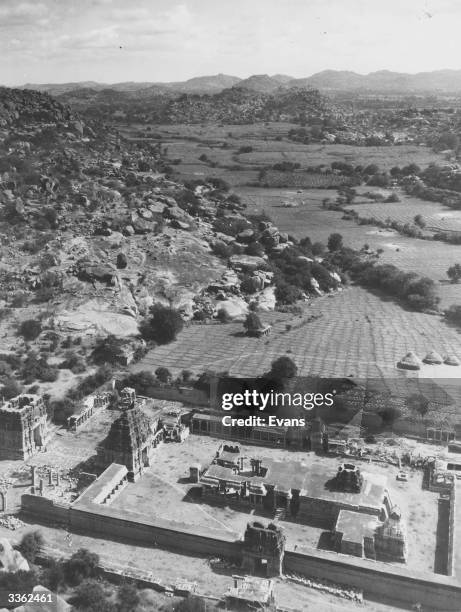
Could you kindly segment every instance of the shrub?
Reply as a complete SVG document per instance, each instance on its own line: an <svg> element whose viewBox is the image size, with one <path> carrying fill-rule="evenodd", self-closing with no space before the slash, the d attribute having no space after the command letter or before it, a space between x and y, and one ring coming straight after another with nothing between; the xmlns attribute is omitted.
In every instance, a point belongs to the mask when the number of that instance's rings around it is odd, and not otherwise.
<svg viewBox="0 0 461 612"><path fill-rule="evenodd" d="M277 359L273 361L271 365L271 369L269 373L270 377L279 382L281 382L296 376L298 370L296 365L290 357L286 356L282 356Z"/></svg>
<svg viewBox="0 0 461 612"><path fill-rule="evenodd" d="M343 238L341 234L337 233L334 233L329 236L327 245L330 252L331 251L337 251L341 249L343 245Z"/></svg>
<svg viewBox="0 0 461 612"><path fill-rule="evenodd" d="M90 552L87 549L81 548L70 557L65 563L65 573L67 581L71 584L76 585L80 584L84 580L96 576L97 572L97 567L99 563L99 556L95 553Z"/></svg>
<svg viewBox="0 0 461 612"><path fill-rule="evenodd" d="M109 612L109 610L113 609L106 597L104 590L100 584L100 583L93 579L86 579L75 589L75 595L72 602L80 609L102 612Z"/></svg>
<svg viewBox="0 0 461 612"><path fill-rule="evenodd" d="M461 279L461 264L457 263L447 269L447 275L449 279L450 279L452 283L458 283Z"/></svg>
<svg viewBox="0 0 461 612"><path fill-rule="evenodd" d="M164 383L168 383L172 379L172 375L170 371L166 368L164 367L160 367L155 370L156 379L157 378L160 382Z"/></svg>
<svg viewBox="0 0 461 612"><path fill-rule="evenodd" d="M32 341L36 339L40 334L42 330L41 324L38 320L34 319L29 319L22 322L20 326L18 331L19 335L23 336L26 341Z"/></svg>
<svg viewBox="0 0 461 612"><path fill-rule="evenodd" d="M1 394L4 399L8 400L19 395L22 391L22 386L14 379L10 377L0 377L1 389Z"/></svg>
<svg viewBox="0 0 461 612"><path fill-rule="evenodd" d="M30 532L23 535L19 547L20 551L27 561L31 563L35 563L36 557L40 550L44 544L44 539L42 533L38 531Z"/></svg>
<svg viewBox="0 0 461 612"><path fill-rule="evenodd" d="M153 340L160 344L166 344L174 340L183 327L183 321L179 312L175 309L158 304L154 304L150 309L151 317L145 321L141 323L140 328L141 333L144 339L149 340Z"/></svg>
<svg viewBox="0 0 461 612"><path fill-rule="evenodd" d="M139 395L151 396L156 391L154 391L158 386L158 379L149 371L143 371L131 374L123 379L117 386L117 388L130 387L134 388Z"/></svg>
<svg viewBox="0 0 461 612"><path fill-rule="evenodd" d="M136 609L140 602L140 597L138 591L135 584L127 582L120 585L117 596L118 598L118 608L119 612L132 612Z"/></svg>

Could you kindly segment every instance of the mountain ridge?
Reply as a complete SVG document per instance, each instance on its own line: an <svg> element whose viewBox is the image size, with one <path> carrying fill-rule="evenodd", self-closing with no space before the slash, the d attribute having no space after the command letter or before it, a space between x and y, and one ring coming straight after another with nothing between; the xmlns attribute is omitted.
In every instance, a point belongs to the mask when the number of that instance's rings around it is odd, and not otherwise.
<svg viewBox="0 0 461 612"><path fill-rule="evenodd" d="M59 95L81 89L91 89L98 91L109 89L122 92L133 93L144 90L151 90L151 93L196 94L214 94L233 87L238 87L269 94L279 88L311 88L323 91L359 91L396 92L400 91L405 93L438 91L445 92L461 92L461 70L443 69L414 73L405 73L388 70L380 70L364 74L346 70L324 70L307 77L297 78L281 74L254 74L244 79L223 73L194 77L185 81L169 82L139 82L129 81L110 84L93 81L72 82L57 84L50 83L44 84L27 83L19 89L33 89L55 95Z"/></svg>

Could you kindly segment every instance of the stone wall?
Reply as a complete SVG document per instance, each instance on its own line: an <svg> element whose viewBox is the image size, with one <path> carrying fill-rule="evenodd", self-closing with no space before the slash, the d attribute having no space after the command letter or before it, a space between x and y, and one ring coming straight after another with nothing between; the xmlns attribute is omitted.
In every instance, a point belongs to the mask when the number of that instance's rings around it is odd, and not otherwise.
<svg viewBox="0 0 461 612"><path fill-rule="evenodd" d="M363 589L365 597L376 597L385 599L394 598L399 601L412 605L416 603L422 603L425 609L459 612L459 604L461 596L461 585L449 577L437 575L424 578L403 568L383 563L366 561L355 557L345 557L340 554L317 550L311 552L304 549L300 552L286 549L284 563L285 571L298 573L313 577Z"/></svg>

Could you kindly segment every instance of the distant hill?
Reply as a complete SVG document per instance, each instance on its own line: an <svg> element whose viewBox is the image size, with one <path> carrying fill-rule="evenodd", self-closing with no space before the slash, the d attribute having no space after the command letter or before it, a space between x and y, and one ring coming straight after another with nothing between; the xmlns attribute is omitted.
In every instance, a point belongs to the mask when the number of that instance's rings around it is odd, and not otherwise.
<svg viewBox="0 0 461 612"><path fill-rule="evenodd" d="M111 84L101 83L91 81L77 82L73 82L58 84L35 84L29 83L23 86L22 89L34 90L48 93L57 96L83 89L88 90L98 91L110 89L114 91L132 93L149 89L155 94L164 93L171 91L179 94L184 93L217 93L225 89L236 85L241 79L237 77L223 74L195 77L186 81L161 83L153 82L123 82Z"/></svg>
<svg viewBox="0 0 461 612"><path fill-rule="evenodd" d="M420 92L461 92L461 70L442 70L412 74L395 72L384 70L370 73L365 75L350 71L326 70L304 78L295 78L282 74L269 75L265 74L253 75L245 79L224 74L196 77L180 82L124 82L112 84L97 83L92 81L75 83L49 84L25 84L23 88L46 92L57 96L81 89L90 89L96 91L107 89L130 93L145 92L149 95L159 95L169 93L178 94L216 94L233 87L241 88L262 93L273 93L279 88L317 89L321 91L367 91L403 93Z"/></svg>
<svg viewBox="0 0 461 612"><path fill-rule="evenodd" d="M272 77L266 74L261 75L253 75L246 79L240 81L236 86L237 87L259 92L263 93L267 93L272 92L279 88L283 85L288 83L289 85L290 80L284 82L283 79Z"/></svg>
<svg viewBox="0 0 461 612"><path fill-rule="evenodd" d="M434 92L438 91L449 92L461 92L461 70L442 70L412 74L395 72L383 70L363 75L354 72L326 70L304 79L297 79L290 82L288 86L310 86L324 91L329 90L345 91L356 90L367 90L380 92L400 92L404 93L417 92Z"/></svg>

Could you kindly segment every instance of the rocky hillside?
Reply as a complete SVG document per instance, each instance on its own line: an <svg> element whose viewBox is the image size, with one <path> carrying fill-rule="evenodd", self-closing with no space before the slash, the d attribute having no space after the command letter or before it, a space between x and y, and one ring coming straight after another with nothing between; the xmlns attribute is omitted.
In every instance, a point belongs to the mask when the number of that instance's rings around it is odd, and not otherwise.
<svg viewBox="0 0 461 612"><path fill-rule="evenodd" d="M36 122L49 123L67 121L72 119L72 112L69 107L64 105L47 94L36 91L28 91L20 89L13 89L1 87L0 90L0 127L25 125Z"/></svg>
<svg viewBox="0 0 461 612"><path fill-rule="evenodd" d="M162 143L124 141L118 133L105 124L78 121L67 109L43 94L5 90L2 99L10 102L8 123L0 132L0 328L3 350L0 384L8 384L11 392L32 383L72 383L72 376L95 366L93 352L107 337L115 337L122 359L143 348L142 326L156 302L175 310L186 321L219 323L234 318L243 320L250 310L274 310L277 301L285 306L335 289L342 282L334 267L315 257L309 240L302 244L280 231L267 219L246 219L243 205L223 181L207 177L187 184L172 179ZM230 89L223 100L241 110L244 103L250 108L265 108L265 97L254 107L248 93ZM192 119L200 115L191 104ZM317 108L318 96L309 101ZM278 112L276 104L270 112Z"/></svg>
<svg viewBox="0 0 461 612"><path fill-rule="evenodd" d="M240 123L252 123L258 121L294 121L303 115L320 116L329 109L328 101L315 90L294 88L290 89L282 87L277 83L277 89L270 88L270 93L251 89L237 85L212 95L186 94L178 96L170 92L159 94L156 87L139 91L134 99L130 93L114 91L110 89L99 91L84 89L64 94L58 98L76 110L94 118L98 117L110 121L118 117L134 121L158 123L192 123L213 122L233 124Z"/></svg>

